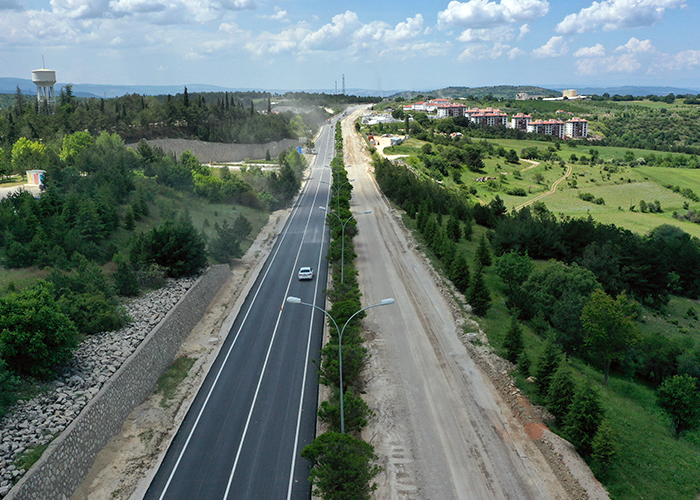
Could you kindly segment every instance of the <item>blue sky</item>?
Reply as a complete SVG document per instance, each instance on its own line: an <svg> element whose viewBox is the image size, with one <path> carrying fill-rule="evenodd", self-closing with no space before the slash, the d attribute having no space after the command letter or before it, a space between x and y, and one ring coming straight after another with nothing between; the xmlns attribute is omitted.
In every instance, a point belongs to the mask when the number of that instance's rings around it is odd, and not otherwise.
<svg viewBox="0 0 700 500"><path fill-rule="evenodd" d="M696 0L505 0L426 1L400 0L339 2L299 0L0 0L0 77L30 78L31 70L42 67L42 54L48 68L56 70L59 82L136 85L209 84L237 88L307 90L341 88L344 74L346 89L395 90L401 89L430 90L451 86L520 85L579 86L660 85L700 89L700 3Z"/></svg>

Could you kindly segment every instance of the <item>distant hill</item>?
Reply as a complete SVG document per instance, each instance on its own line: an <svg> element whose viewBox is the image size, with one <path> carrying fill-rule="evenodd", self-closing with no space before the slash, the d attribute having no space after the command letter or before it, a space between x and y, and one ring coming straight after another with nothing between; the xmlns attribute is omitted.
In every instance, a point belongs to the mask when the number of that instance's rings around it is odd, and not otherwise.
<svg viewBox="0 0 700 500"><path fill-rule="evenodd" d="M269 89L235 88L204 84L168 85L115 85L93 84L79 84L73 83L73 94L78 97L96 97L111 98L128 94L151 95L162 95L182 93L185 86L188 88L188 92L234 92L261 91L282 94L293 89ZM36 95L36 87L30 79L0 77L0 94L14 94L18 85L24 95ZM397 93L397 90L383 91L377 91L362 89L347 89L346 93L350 95L363 96L386 96ZM310 93L319 93L334 94L333 90L325 89L305 90ZM54 87L57 94L67 83L58 82Z"/></svg>
<svg viewBox="0 0 700 500"><path fill-rule="evenodd" d="M691 89L671 87L639 86L601 87L577 87L573 86L568 88L576 89L579 95L598 95L602 96L605 92L611 95L618 95L622 96L631 95L637 97L651 95L664 96L671 93L676 94L691 94L695 95L700 93L700 89Z"/></svg>
<svg viewBox="0 0 700 500"><path fill-rule="evenodd" d="M416 95L431 96L435 98L465 98L471 95L480 98L490 94L497 98L515 99L517 93L526 93L530 96L538 96L547 97L551 96L558 97L562 95L562 91L533 86L514 86L500 85L502 86L470 87L449 87L437 90L417 92L418 91L405 91L394 95L391 97L403 97L409 99L413 99Z"/></svg>

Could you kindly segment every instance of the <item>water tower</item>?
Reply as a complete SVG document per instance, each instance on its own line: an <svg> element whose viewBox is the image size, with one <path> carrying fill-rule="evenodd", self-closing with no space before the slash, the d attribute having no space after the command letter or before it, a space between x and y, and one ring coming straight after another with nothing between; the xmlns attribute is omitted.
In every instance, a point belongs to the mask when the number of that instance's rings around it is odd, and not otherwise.
<svg viewBox="0 0 700 500"><path fill-rule="evenodd" d="M37 86L37 100L40 105L44 103L51 105L55 104L54 84L56 83L56 74L54 70L42 68L43 69L32 70L32 80Z"/></svg>

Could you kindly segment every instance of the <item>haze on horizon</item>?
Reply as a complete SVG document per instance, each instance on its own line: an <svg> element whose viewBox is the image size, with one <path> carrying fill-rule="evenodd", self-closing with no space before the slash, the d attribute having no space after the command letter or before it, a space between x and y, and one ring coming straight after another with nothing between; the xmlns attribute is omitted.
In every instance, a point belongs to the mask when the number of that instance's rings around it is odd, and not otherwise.
<svg viewBox="0 0 700 500"><path fill-rule="evenodd" d="M346 87L376 90L407 89L435 89L450 86L526 85L603 86L641 85L700 88L699 4L684 0L491 0L442 1L390 0L381 3L356 0L348 10L330 2L301 0L129 0L0 0L0 77L30 78L31 70L45 66L56 71L61 82L122 85L166 85L196 83L242 88L306 90L339 87L344 74Z"/></svg>

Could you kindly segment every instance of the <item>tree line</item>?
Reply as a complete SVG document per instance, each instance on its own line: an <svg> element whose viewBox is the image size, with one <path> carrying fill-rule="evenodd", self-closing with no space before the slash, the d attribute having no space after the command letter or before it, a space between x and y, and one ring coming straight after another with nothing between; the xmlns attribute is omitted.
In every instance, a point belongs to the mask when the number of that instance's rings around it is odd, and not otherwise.
<svg viewBox="0 0 700 500"><path fill-rule="evenodd" d="M535 375L541 398L559 419L560 429L587 458L598 452L597 464L604 470L614 455L611 433L594 390L585 383L557 383L554 387L566 386L564 392L550 396L549 382L568 357L576 357L599 368L607 378L612 373L633 377L658 386L658 403L671 417L677 435L699 423L694 403L699 399L700 350L690 337L640 333L641 304L653 310L663 310L671 294L697 299L700 293L700 247L697 240L675 227L663 225L644 236L588 218L555 217L542 203L509 213L499 196L486 205L470 203L459 190L450 190L400 164L374 156L375 176L384 193L413 219L424 242L458 290L462 291L476 315L485 316L491 304L488 288L478 276L490 267L506 286L507 305L513 321L501 345L505 357L514 362L525 376ZM472 221L488 229L474 254L471 268L455 246L460 235L470 237ZM524 353L521 322L526 324L549 345L535 365ZM697 313L691 308L687 314L697 318ZM580 393L581 402L571 406ZM534 259L544 263L535 267Z"/></svg>
<svg viewBox="0 0 700 500"><path fill-rule="evenodd" d="M69 85L61 89L54 108L38 104L36 99L24 96L18 88L12 107L0 110L0 146L7 156L13 145L21 137L46 143L60 139L77 131L87 131L93 136L105 131L117 132L125 142L136 142L141 139L170 138L178 137L212 142L239 143L264 143L307 135L307 130L318 126L326 118L310 114L307 124L293 112L273 113L270 106L270 95L246 92L188 93L186 86L182 94L162 96L149 96L130 94L109 99L95 98L77 98Z"/></svg>

